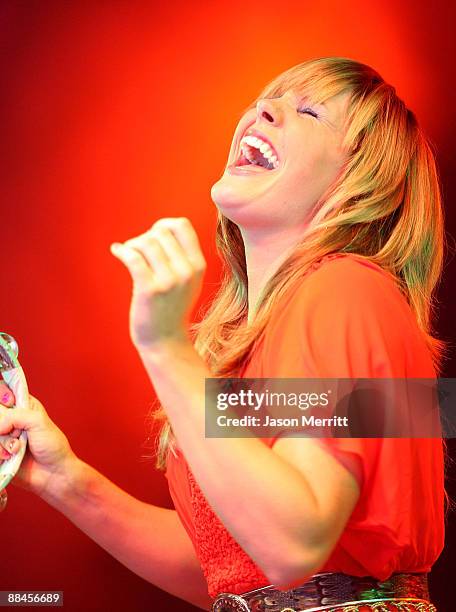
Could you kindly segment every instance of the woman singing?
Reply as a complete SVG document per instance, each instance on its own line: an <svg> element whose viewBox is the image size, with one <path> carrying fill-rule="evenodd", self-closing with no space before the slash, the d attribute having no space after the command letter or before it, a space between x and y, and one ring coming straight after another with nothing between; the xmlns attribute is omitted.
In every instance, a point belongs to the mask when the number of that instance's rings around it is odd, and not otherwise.
<svg viewBox="0 0 456 612"><path fill-rule="evenodd" d="M195 232L188 218L163 218L140 236L111 246L112 253L129 269L133 283L129 331L162 407L154 416L162 422L156 467L165 471L176 510L159 508L131 497L74 454L65 436L49 418L42 404L32 397L32 410L8 410L15 398L2 387L0 434L10 433L12 442L5 443L4 458L17 451L17 430L28 431L29 447L16 481L54 506L128 568L160 588L205 610L338 611L432 611L426 577L443 549L445 516L444 445L442 438L305 438L285 429L276 437L211 438L205 436L205 379L210 377L277 378L437 378L446 345L432 334L433 292L441 275L444 247L443 213L434 156L413 114L374 69L350 59L329 57L305 62L277 76L243 114L236 129L224 174L211 188L218 215L216 243L225 268L224 280L201 321L190 326L190 314L200 292L206 264Z"/></svg>

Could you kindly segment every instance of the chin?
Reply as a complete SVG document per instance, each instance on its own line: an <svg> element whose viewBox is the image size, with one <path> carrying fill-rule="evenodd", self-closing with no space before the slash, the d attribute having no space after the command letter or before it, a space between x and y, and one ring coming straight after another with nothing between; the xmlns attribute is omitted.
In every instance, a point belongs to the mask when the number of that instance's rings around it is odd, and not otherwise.
<svg viewBox="0 0 456 612"><path fill-rule="evenodd" d="M271 222L271 212L275 209L274 200L281 199L280 195L274 187L274 181L265 181L265 177L253 177L253 182L250 177L240 177L226 172L214 183L211 189L211 198L221 213L229 219L241 227L254 227L258 225L263 227Z"/></svg>
<svg viewBox="0 0 456 612"><path fill-rule="evenodd" d="M211 188L211 198L222 213L229 217L228 211L248 203L243 199L241 194L234 184L228 179L231 179L224 174Z"/></svg>

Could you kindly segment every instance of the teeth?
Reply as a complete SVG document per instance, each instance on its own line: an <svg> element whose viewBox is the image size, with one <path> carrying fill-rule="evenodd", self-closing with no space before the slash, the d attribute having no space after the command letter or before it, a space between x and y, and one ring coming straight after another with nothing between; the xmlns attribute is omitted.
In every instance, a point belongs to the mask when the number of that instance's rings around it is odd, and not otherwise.
<svg viewBox="0 0 456 612"><path fill-rule="evenodd" d="M278 159L269 144L259 138L255 136L249 135L245 135L241 140L240 146L245 157L251 162L255 163L255 158L251 151L248 147L253 147L260 151L264 158L268 159L269 165L268 163L269 168L278 168Z"/></svg>

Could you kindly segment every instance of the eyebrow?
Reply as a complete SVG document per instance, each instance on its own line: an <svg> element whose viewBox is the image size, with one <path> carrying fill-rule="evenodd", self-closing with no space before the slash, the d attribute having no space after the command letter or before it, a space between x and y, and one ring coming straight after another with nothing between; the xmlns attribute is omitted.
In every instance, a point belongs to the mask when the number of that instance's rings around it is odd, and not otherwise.
<svg viewBox="0 0 456 612"><path fill-rule="evenodd" d="M309 101L309 96L304 93L295 92L296 99L297 98L298 98L303 101ZM327 108L327 106L325 102L323 100L322 102L316 103L318 106L322 106L325 108Z"/></svg>

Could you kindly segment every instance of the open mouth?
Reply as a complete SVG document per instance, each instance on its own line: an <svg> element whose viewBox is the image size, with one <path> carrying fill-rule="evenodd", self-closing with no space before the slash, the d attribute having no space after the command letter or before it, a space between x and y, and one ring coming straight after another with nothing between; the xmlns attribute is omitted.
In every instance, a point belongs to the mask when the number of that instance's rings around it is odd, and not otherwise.
<svg viewBox="0 0 456 612"><path fill-rule="evenodd" d="M256 136L250 135L244 135L240 143L241 154L235 164L236 167L250 165L260 167L269 170L273 170L277 168L279 164L277 154L270 144L264 140Z"/></svg>

